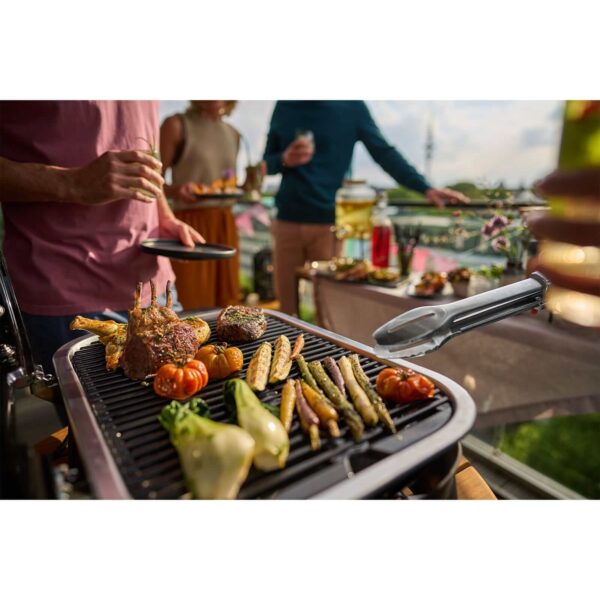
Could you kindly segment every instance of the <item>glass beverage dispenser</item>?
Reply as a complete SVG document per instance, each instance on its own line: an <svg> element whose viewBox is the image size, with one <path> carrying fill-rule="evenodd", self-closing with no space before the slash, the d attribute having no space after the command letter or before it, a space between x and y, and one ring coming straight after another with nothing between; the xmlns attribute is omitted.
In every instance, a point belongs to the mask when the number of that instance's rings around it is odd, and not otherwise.
<svg viewBox="0 0 600 600"><path fill-rule="evenodd" d="M367 185L365 180L344 180L343 185L336 193L336 223L335 227L336 235L343 242L342 257L366 259L365 245L371 237L373 226L372 220L373 212L377 197L375 190Z"/></svg>

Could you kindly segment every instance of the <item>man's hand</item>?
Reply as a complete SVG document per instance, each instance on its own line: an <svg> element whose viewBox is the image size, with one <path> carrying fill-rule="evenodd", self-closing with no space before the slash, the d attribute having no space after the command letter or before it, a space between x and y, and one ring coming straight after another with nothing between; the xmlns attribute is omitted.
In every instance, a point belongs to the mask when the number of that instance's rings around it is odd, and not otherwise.
<svg viewBox="0 0 600 600"><path fill-rule="evenodd" d="M191 248L195 246L195 243L205 243L205 240L193 227L174 217L166 216L159 219L159 236L170 239L178 239L183 245Z"/></svg>
<svg viewBox="0 0 600 600"><path fill-rule="evenodd" d="M439 208L443 208L447 204L455 205L456 204L467 204L471 201L469 198L460 192L447 188L440 189L430 188L425 192L425 196L429 202Z"/></svg>
<svg viewBox="0 0 600 600"><path fill-rule="evenodd" d="M290 144L283 153L282 158L282 163L284 167L293 168L306 164L311 161L315 151L314 144L305 138L299 138Z"/></svg>
<svg viewBox="0 0 600 600"><path fill-rule="evenodd" d="M134 200L149 203L161 197L164 180L160 174L161 166L160 162L144 151L138 150L128 150L124 151L108 151L84 167L65 170L64 175L67 179L67 200L73 202L88 205L104 204L118 200Z"/></svg>
<svg viewBox="0 0 600 600"><path fill-rule="evenodd" d="M563 172L556 170L535 185L536 192L542 195L569 198L574 205L578 201L585 202L588 212L591 207L597 206L597 210L600 214L600 168L590 168L580 170ZM547 211L536 211L527 216L526 223L531 232L540 240L550 240L582 246L600 246L600 223L593 220L572 221L558 218ZM540 264L538 257L533 257L528 265L528 271L540 270L557 286L589 294L600 296L600 279L596 277L583 277L558 271L544 264Z"/></svg>

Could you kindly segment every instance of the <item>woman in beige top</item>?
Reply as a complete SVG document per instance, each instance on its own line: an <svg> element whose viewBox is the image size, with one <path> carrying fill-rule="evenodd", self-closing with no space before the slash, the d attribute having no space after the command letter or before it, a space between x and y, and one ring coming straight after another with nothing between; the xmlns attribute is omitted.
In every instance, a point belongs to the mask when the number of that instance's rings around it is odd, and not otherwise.
<svg viewBox="0 0 600 600"><path fill-rule="evenodd" d="M231 206L220 200L218 207L196 198L193 194L194 184L210 184L216 180L227 178L226 173L235 173L240 136L236 129L224 121L223 117L230 114L236 103L232 101L191 101L187 112L168 117L161 126L160 149L164 172L171 167L172 185L165 185L165 193L174 203L177 218L194 227L210 243L217 243L235 247L238 251L233 259L214 261L193 261L187 262L173 261L173 268L176 274L179 299L185 309L190 309L237 304L239 300L239 239Z"/></svg>

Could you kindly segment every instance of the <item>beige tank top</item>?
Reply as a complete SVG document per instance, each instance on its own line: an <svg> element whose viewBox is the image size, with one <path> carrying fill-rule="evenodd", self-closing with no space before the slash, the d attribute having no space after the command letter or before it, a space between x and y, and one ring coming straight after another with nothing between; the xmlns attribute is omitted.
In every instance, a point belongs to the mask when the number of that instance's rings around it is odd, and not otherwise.
<svg viewBox="0 0 600 600"><path fill-rule="evenodd" d="M221 120L213 120L195 112L187 112L180 115L184 129L184 144L181 155L176 165L172 166L172 179L173 185L179 185L189 182L208 184L223 177L225 171L231 169L236 170L236 161L239 145L240 136L237 130L229 124Z"/></svg>

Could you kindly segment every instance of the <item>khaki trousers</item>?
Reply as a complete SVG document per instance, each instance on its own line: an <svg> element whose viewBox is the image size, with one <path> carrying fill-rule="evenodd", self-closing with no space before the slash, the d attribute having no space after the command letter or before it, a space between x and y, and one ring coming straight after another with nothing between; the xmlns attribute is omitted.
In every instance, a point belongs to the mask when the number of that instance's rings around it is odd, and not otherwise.
<svg viewBox="0 0 600 600"><path fill-rule="evenodd" d="M339 245L332 230L332 226L327 224L312 224L275 220L272 224L274 272L276 293L280 304L280 310L288 314L294 314L297 310L297 294L295 274L296 268L301 267L308 261L329 260L339 253Z"/></svg>

